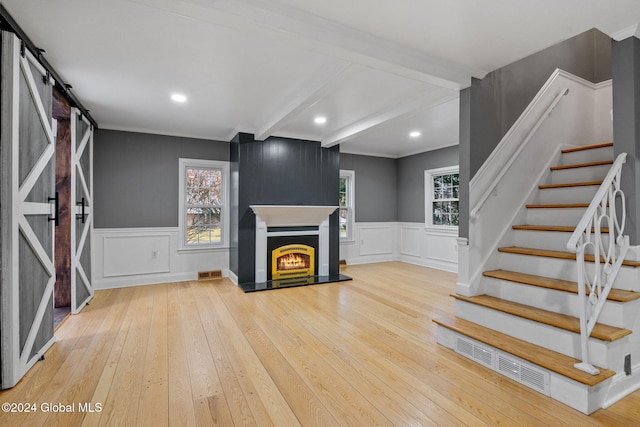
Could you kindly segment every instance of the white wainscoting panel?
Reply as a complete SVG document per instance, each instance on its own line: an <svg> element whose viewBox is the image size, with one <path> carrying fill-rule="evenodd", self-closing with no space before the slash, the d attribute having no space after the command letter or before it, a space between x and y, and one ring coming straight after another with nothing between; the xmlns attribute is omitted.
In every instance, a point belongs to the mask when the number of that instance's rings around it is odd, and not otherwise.
<svg viewBox="0 0 640 427"><path fill-rule="evenodd" d="M131 235L103 236L103 277L125 276L139 274L166 273L171 272L170 261L170 244L171 238L170 234L160 234L156 235Z"/></svg>
<svg viewBox="0 0 640 427"><path fill-rule="evenodd" d="M422 257L421 249L422 233L424 226L417 225L415 226L404 226L399 228L400 240L400 246L399 251L400 255L403 255L415 257Z"/></svg>
<svg viewBox="0 0 640 427"><path fill-rule="evenodd" d="M228 267L229 252L227 248L192 251L178 251L178 228L166 227L168 228L137 228L95 229L93 258L94 288L101 289L190 280L196 280L198 271L222 270L223 276L228 276Z"/></svg>
<svg viewBox="0 0 640 427"><path fill-rule="evenodd" d="M425 228L424 223L408 223L387 222L383 223L355 223L353 233L354 239L350 241L343 241L340 245L340 259L346 260L348 265L362 264L378 262L399 261L454 272L458 272L457 232L439 231Z"/></svg>
<svg viewBox="0 0 640 427"><path fill-rule="evenodd" d="M379 255L386 255L393 254L394 250L393 237L393 224L388 225L368 226L361 226L359 230L360 250L360 256Z"/></svg>

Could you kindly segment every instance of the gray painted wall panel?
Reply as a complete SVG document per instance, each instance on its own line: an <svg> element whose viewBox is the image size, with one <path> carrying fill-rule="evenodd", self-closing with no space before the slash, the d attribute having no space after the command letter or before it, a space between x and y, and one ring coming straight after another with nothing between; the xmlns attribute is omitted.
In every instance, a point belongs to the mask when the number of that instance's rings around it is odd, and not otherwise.
<svg viewBox="0 0 640 427"><path fill-rule="evenodd" d="M459 230L458 228L459 237L469 237L469 216L470 210L469 205L470 159L470 141L471 137L470 130L471 108L471 88L466 88L460 92L460 115L459 144L459 166L460 176L459 199Z"/></svg>
<svg viewBox="0 0 640 427"><path fill-rule="evenodd" d="M355 170L355 222L393 222L397 220L397 202L396 198L397 178L397 163L396 159L340 153L340 170Z"/></svg>
<svg viewBox="0 0 640 427"><path fill-rule="evenodd" d="M402 222L425 222L425 198L424 175L425 170L458 165L459 163L459 146L453 146L397 159L397 213L397 221Z"/></svg>
<svg viewBox="0 0 640 427"><path fill-rule="evenodd" d="M615 144L614 148L616 157L622 152L627 152L627 162L622 168L621 183L626 199L626 207L627 221L624 233L629 235L631 245L640 245L640 199L639 195L640 181L640 44L639 38L631 37L622 41L613 43L613 109L615 113L613 118L614 138Z"/></svg>
<svg viewBox="0 0 640 427"><path fill-rule="evenodd" d="M172 227L178 227L178 161L179 157L229 161L229 144L225 142L97 129L94 136L94 223L96 228Z"/></svg>

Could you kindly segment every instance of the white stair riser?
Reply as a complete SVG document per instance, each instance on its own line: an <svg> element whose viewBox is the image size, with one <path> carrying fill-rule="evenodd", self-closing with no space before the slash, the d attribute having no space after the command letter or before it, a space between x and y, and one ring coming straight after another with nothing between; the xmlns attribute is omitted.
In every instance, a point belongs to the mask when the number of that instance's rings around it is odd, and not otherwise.
<svg viewBox="0 0 640 427"><path fill-rule="evenodd" d="M540 346L574 358L580 359L580 335L569 331L544 324L464 301L456 300L456 316L508 335ZM609 369L610 363L609 347L613 347L613 343L607 342L590 337L589 342L589 351L592 364ZM615 342L626 340L624 338Z"/></svg>
<svg viewBox="0 0 640 427"><path fill-rule="evenodd" d="M555 278L564 280L577 281L577 264L575 260L562 259L506 253L499 253L497 264L501 269ZM633 291L640 292L640 268L622 266L619 272L614 288ZM589 269L594 265L590 264Z"/></svg>
<svg viewBox="0 0 640 427"><path fill-rule="evenodd" d="M555 250L562 251L566 251L566 245L572 233L566 232L538 231L528 230L513 230L513 241L515 246ZM609 238L607 233L602 234L602 243L608 246ZM593 249L590 245L587 249L587 253L593 253Z"/></svg>
<svg viewBox="0 0 640 427"><path fill-rule="evenodd" d="M579 223L587 208L527 208L525 214L526 224L543 225L555 225L574 226Z"/></svg>
<svg viewBox="0 0 640 427"><path fill-rule="evenodd" d="M485 294L542 309L575 317L580 317L578 294L512 282L494 278L484 277ZM608 301L604 306L598 322L607 325L629 329L633 327L635 316L639 307L636 301L624 304L612 301Z"/></svg>
<svg viewBox="0 0 640 427"><path fill-rule="evenodd" d="M531 203L538 204L576 203L590 203L600 186L593 185L589 186L568 187L544 189L539 190Z"/></svg>
<svg viewBox="0 0 640 427"><path fill-rule="evenodd" d="M614 159L614 151L612 146L610 147L606 147L600 148L567 153L562 154L560 160L562 165L577 164L601 161Z"/></svg>
<svg viewBox="0 0 640 427"><path fill-rule="evenodd" d="M550 176L550 184L567 183L593 181L598 181L603 180L611 167L611 165L603 165L598 166L575 168L551 171Z"/></svg>

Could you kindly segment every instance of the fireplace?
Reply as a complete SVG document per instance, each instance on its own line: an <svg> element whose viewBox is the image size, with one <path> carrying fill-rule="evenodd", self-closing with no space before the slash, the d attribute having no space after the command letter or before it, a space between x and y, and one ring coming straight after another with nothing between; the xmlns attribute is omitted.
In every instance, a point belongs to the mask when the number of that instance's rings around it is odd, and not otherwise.
<svg viewBox="0 0 640 427"><path fill-rule="evenodd" d="M271 280L280 280L292 277L319 276L329 276L329 215L336 210L338 206L302 206L280 205L250 205L256 215L256 255L255 282L259 283ZM309 255L309 267L291 267L293 260L282 258L283 269L278 270L278 258L292 253L298 254L304 261ZM289 246L286 253L274 256L274 250ZM312 249L309 251L302 251L305 246Z"/></svg>
<svg viewBox="0 0 640 427"><path fill-rule="evenodd" d="M267 272L266 276L267 280L282 280L290 278L295 278L313 276L319 274L318 265L319 255L318 251L319 245L317 232L315 232L307 227L294 230L288 228L284 232L279 228L269 228L267 240Z"/></svg>
<svg viewBox="0 0 640 427"><path fill-rule="evenodd" d="M291 244L277 248L271 252L271 280L276 280L294 277L299 277L314 276L315 272L315 249L310 246L299 244Z"/></svg>

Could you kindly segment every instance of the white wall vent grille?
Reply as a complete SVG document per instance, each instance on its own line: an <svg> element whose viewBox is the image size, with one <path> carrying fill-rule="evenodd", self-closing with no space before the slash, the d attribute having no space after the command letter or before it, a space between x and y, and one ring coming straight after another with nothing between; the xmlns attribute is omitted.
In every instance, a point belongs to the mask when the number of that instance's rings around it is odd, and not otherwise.
<svg viewBox="0 0 640 427"><path fill-rule="evenodd" d="M522 384L548 396L550 395L549 385L550 379L549 373L545 371L502 353L488 346L484 346L468 338L456 335L456 352L463 355L508 377Z"/></svg>
<svg viewBox="0 0 640 427"><path fill-rule="evenodd" d="M461 354L471 359L488 367L493 368L493 364L495 351L488 347L485 347L477 343L457 335L456 340L456 351Z"/></svg>

